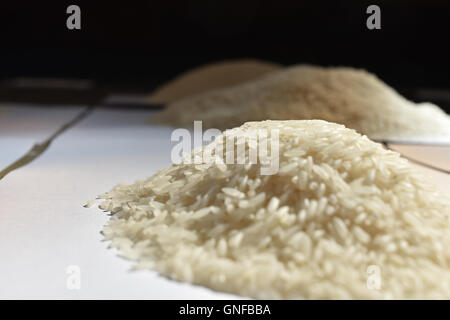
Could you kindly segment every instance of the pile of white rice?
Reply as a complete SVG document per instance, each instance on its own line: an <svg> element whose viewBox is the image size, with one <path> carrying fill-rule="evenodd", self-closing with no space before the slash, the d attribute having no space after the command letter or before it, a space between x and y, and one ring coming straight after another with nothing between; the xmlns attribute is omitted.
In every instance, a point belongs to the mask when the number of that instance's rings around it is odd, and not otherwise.
<svg viewBox="0 0 450 320"><path fill-rule="evenodd" d="M158 122L183 127L191 127L194 120L202 120L204 128L213 128L224 129L236 127L248 121L320 119L342 124L374 139L437 138L446 141L450 140L450 117L438 107L430 103L416 104L407 100L372 74L362 70L342 67L336 68L327 68L305 65L299 65L266 74L252 81L226 88L214 90L180 100L171 104L154 119Z"/></svg>
<svg viewBox="0 0 450 320"><path fill-rule="evenodd" d="M270 62L262 61L254 59L240 59L238 60L228 60L207 64L193 69L183 73L174 79L163 85L152 92L148 99L152 103L171 103L184 98L216 89L224 88L243 83L273 71L281 69L280 65Z"/></svg>
<svg viewBox="0 0 450 320"><path fill-rule="evenodd" d="M105 199L100 207L114 213L103 231L105 237L125 257L135 261L138 268L148 268L174 279L206 286L213 289L255 298L292 299L364 299L369 298L450 299L450 201L396 153L343 126L318 120L308 121L276 121L250 122L224 133L242 136L255 129L279 129L279 172L274 175L261 175L261 164L226 164L224 155L216 154L217 161L209 164L175 164L142 181L117 187L100 197ZM241 138L234 144L244 143L247 149L256 147ZM220 136L208 148L225 141ZM197 156L208 146L193 151Z"/></svg>

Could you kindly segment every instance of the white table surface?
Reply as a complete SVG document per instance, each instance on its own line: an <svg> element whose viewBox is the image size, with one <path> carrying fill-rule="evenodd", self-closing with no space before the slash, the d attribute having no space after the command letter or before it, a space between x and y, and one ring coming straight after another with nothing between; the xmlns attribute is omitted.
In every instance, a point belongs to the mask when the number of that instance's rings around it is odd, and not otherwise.
<svg viewBox="0 0 450 320"><path fill-rule="evenodd" d="M57 138L45 153L26 166L12 172L0 181L0 299L22 298L56 299L233 299L239 297L212 291L202 287L168 280L151 271L130 272L131 262L118 257L116 251L107 249L107 243L102 241L100 232L108 217L96 207L88 209L82 207L87 201L110 189L119 182L130 182L150 176L157 170L170 165L170 152L172 145L170 141L171 128L152 126L147 123L152 111L118 111L98 109L86 119ZM63 122L72 118L81 108L59 110L51 109L33 109L22 107L10 112L8 122L0 118L0 168L8 161L13 161L27 151L36 140L43 140ZM81 286L79 290L68 290L66 283L69 276L66 272L69 265L79 266L81 273ZM450 185L448 175L417 167L428 175L450 196ZM432 154L434 158L441 156L446 161L450 155L448 149L444 153ZM31 121L34 129L30 130Z"/></svg>
<svg viewBox="0 0 450 320"><path fill-rule="evenodd" d="M2 203L0 210L0 298L5 299L27 298L61 299L233 299L238 297L217 292L201 287L168 280L150 271L130 272L131 262L118 257L116 250L107 250L107 243L101 241L100 231L109 217L96 207L88 209L82 207L87 201L110 189L120 181L129 182L152 175L155 171L170 164L170 128L160 128L149 126L147 122L151 113L147 111L135 111L123 112L98 110L78 125L57 138L45 153L28 165L10 173L0 181L0 199ZM66 283L69 276L66 272L69 265L79 265L81 273L81 286L79 290L68 290ZM26 152L31 146L29 140L16 140Z"/></svg>

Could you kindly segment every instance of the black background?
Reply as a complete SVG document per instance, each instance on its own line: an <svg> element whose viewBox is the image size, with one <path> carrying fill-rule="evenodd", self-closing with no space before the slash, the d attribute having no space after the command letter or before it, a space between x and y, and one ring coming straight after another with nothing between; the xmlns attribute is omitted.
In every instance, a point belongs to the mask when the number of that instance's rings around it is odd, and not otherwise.
<svg viewBox="0 0 450 320"><path fill-rule="evenodd" d="M124 88L147 91L164 81L183 71L203 63L231 58L251 57L275 61L285 64L306 63L325 65L345 65L365 68L375 73L387 83L410 97L419 88L450 88L450 51L448 46L450 26L450 2L430 0L424 1L378 1L374 2L354 1L214 1L210 0L186 1L74 1L2 1L0 5L0 78L23 76L90 78L104 84L114 84ZM366 9L369 4L378 4L381 9L382 30L367 30L366 25ZM66 25L66 7L74 3L81 7L81 30L67 30Z"/></svg>
<svg viewBox="0 0 450 320"><path fill-rule="evenodd" d="M70 301L0 301L3 310L10 309L15 315L23 317L29 315L30 311L35 315L40 313L50 319L61 319L61 311L68 312L75 318L83 318L87 316L97 316L98 318L123 319L130 318L130 310L133 316L150 314L150 309L152 317L159 315L169 319L291 319L306 318L312 316L320 318L342 316L348 319L359 319L363 318L378 319L383 319L387 317L398 317L403 318L416 316L426 312L428 316L431 309L438 314L444 314L448 309L449 301L363 301L347 301L325 300L319 301L305 300L301 301L261 300L232 301L224 300L217 301L211 300L170 300L134 301L130 300L122 301L115 300L111 301L98 300L94 301ZM242 305L246 304L253 305L266 305L270 307L271 315L236 315L226 315L222 312L215 313L209 318L205 316L183 316L179 314L180 307L185 307L187 303L191 306L212 306L216 309L221 309L226 305Z"/></svg>

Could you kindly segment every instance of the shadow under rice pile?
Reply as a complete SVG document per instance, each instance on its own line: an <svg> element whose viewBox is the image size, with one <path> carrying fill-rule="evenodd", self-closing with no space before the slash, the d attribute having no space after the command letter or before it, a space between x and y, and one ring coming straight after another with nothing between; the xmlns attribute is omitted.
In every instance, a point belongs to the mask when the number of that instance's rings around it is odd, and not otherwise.
<svg viewBox="0 0 450 320"><path fill-rule="evenodd" d="M450 117L438 107L430 103L414 103L404 98L374 75L363 70L344 67L333 67L327 68L308 65L298 65L271 72L241 84L193 95L172 103L155 117L154 122L184 127L192 127L194 121L202 120L204 128L212 128L225 129L239 126L248 121L321 119L342 124L374 139L437 138L447 141L450 139Z"/></svg>
<svg viewBox="0 0 450 320"><path fill-rule="evenodd" d="M150 178L127 185L120 185L100 197L104 199L100 207L113 213L102 233L124 257L134 261L137 269L152 269L170 278L244 296L265 299L450 299L450 206L450 200L440 192L396 153L341 125L319 120L250 122L226 132L209 145L193 151L194 157L212 153L214 161L201 164L178 163L159 171ZM258 147L248 138L255 130L265 130L270 132L265 141L272 148L274 131L279 135L279 171L271 175L261 175L262 164L249 161L250 150ZM213 152L231 136L241 137L234 140L234 148L245 147L245 164L227 164L224 154ZM368 286L368 268L378 268L381 281L379 289Z"/></svg>

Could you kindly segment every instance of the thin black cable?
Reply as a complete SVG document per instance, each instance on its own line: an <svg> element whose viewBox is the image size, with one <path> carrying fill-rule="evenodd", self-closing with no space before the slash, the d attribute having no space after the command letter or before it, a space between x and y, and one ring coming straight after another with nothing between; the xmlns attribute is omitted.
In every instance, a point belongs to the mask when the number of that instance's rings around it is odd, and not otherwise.
<svg viewBox="0 0 450 320"><path fill-rule="evenodd" d="M396 150L390 147L389 142L385 141L381 141L381 142L386 149L400 153L402 157L403 157L413 162L428 168L434 170L438 171L443 173L450 174L450 170L443 169L426 163L415 159L405 155L403 153Z"/></svg>
<svg viewBox="0 0 450 320"><path fill-rule="evenodd" d="M93 106L89 106L81 112L75 117L71 120L62 126L43 142L34 144L30 150L20 158L15 161L4 169L0 171L0 180L6 176L9 173L17 169L26 165L31 162L44 152L50 145L52 141L65 131L79 122L90 114L93 110Z"/></svg>

